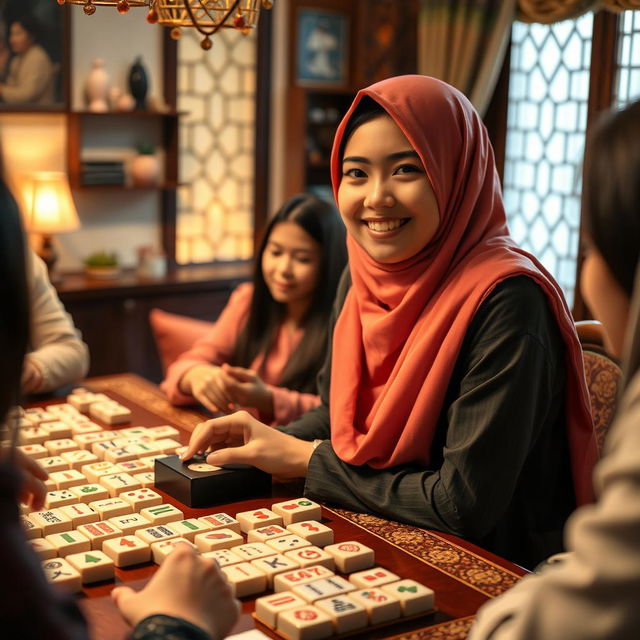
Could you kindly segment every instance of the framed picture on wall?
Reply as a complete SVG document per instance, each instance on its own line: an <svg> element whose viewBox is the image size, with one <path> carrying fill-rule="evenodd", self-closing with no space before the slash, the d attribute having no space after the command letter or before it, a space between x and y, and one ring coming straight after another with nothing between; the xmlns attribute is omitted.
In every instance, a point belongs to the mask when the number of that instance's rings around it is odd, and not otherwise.
<svg viewBox="0 0 640 640"><path fill-rule="evenodd" d="M347 14L339 12L313 8L300 7L297 14L296 84L304 86L332 86L339 87L346 86L349 80L348 76L349 18Z"/></svg>
<svg viewBox="0 0 640 640"><path fill-rule="evenodd" d="M0 0L0 111L42 111L63 110L68 106L69 86L69 18L68 7L62 7L51 0Z"/></svg>

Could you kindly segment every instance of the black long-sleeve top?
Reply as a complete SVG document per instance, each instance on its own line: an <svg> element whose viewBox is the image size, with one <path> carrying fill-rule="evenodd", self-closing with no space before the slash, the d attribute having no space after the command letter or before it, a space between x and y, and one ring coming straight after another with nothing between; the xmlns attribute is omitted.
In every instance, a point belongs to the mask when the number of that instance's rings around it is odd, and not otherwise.
<svg viewBox="0 0 640 640"><path fill-rule="evenodd" d="M470 326L457 359L431 446L429 466L405 465L382 469L346 464L335 453L330 442L329 393L332 349L318 378L321 405L280 430L305 440L323 439L310 459L305 485L305 496L418 526L453 533L528 568L562 548L562 527L575 505L565 421L565 382L564 345L556 322L538 285L527 276L517 276L500 283L481 305ZM331 335L351 282L346 276L339 287L330 327Z"/></svg>

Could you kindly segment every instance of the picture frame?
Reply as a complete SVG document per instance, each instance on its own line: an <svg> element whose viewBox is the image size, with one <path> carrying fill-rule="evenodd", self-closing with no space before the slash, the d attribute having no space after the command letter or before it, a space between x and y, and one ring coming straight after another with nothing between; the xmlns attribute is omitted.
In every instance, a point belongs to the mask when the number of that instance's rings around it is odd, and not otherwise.
<svg viewBox="0 0 640 640"><path fill-rule="evenodd" d="M50 0L0 0L0 111L40 112L45 111L64 111L68 109L70 92L70 18L67 6L63 7Z"/></svg>
<svg viewBox="0 0 640 640"><path fill-rule="evenodd" d="M300 7L297 12L296 23L297 42L295 60L295 81L297 85L310 87L346 87L349 82L349 17L346 13L313 7Z"/></svg>

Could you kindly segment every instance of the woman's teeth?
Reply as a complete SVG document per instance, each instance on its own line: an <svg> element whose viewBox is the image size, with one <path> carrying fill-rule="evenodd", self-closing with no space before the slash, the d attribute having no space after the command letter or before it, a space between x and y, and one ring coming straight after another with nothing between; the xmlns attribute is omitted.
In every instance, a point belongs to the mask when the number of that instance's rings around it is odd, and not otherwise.
<svg viewBox="0 0 640 640"><path fill-rule="evenodd" d="M408 219L401 219L399 218L397 219L380 221L370 220L365 221L368 227L372 230L381 232L394 230L398 228L404 224Z"/></svg>

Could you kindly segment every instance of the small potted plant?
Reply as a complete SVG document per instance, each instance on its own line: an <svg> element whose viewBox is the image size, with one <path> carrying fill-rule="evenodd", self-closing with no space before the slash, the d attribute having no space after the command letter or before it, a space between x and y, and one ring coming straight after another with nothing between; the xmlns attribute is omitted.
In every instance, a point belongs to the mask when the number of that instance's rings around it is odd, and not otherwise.
<svg viewBox="0 0 640 640"><path fill-rule="evenodd" d="M114 279L118 277L120 272L118 262L118 258L115 252L100 251L92 254L86 258L84 262L85 266L85 273L88 277L98 279Z"/></svg>

